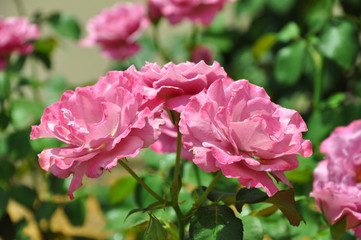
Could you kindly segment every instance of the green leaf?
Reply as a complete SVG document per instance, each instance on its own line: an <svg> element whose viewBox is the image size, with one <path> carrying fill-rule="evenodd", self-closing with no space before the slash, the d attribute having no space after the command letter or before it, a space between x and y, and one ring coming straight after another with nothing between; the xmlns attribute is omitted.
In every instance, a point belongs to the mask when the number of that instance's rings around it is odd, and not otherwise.
<svg viewBox="0 0 361 240"><path fill-rule="evenodd" d="M338 221L332 225L330 227L331 234L334 240L338 240L342 238L345 233L347 229L347 217L346 215L343 217Z"/></svg>
<svg viewBox="0 0 361 240"><path fill-rule="evenodd" d="M7 139L7 145L9 146L9 150L11 154L11 157L15 159L23 159L28 154L31 149L30 144L30 139L29 137L30 133L30 129L24 129L26 130L17 131L11 134Z"/></svg>
<svg viewBox="0 0 361 240"><path fill-rule="evenodd" d="M245 216L241 218L243 223L244 232L243 233L243 240L262 240L263 238L263 227L261 222L257 217L253 216Z"/></svg>
<svg viewBox="0 0 361 240"><path fill-rule="evenodd" d="M241 212L242 210L243 205L247 203L248 204L256 203L264 201L268 198L268 195L264 192L259 189L255 188L248 188L250 189L245 188L241 188L237 193L236 198L236 203L235 205L238 212Z"/></svg>
<svg viewBox="0 0 361 240"><path fill-rule="evenodd" d="M137 184L137 181L132 177L122 177L124 178L119 178L111 187L109 193L109 199L112 204L116 204L119 203L125 199L126 197L134 192Z"/></svg>
<svg viewBox="0 0 361 240"><path fill-rule="evenodd" d="M157 200L146 190L140 185L138 184L136 188L135 195L136 202L140 208L144 208L151 204L155 201ZM143 180L147 185L152 187L152 190L160 196L163 196L163 188L165 185L165 183L161 176L157 175L147 175L141 179L143 179Z"/></svg>
<svg viewBox="0 0 361 240"><path fill-rule="evenodd" d="M171 153L160 154L155 152L149 148L148 148L143 151L142 152L142 156L146 164L151 167L157 170L164 170L169 168L173 166L175 161L176 155L177 154Z"/></svg>
<svg viewBox="0 0 361 240"><path fill-rule="evenodd" d="M10 112L12 122L14 126L18 129L20 129L28 127L38 120L41 116L43 112L43 107L40 103L24 99L20 99L13 102L11 108L11 114Z"/></svg>
<svg viewBox="0 0 361 240"><path fill-rule="evenodd" d="M34 189L29 188L28 186L22 185L13 185L12 187L11 185L9 192L11 197L19 203L31 209L32 209L36 198L37 198L37 194Z"/></svg>
<svg viewBox="0 0 361 240"><path fill-rule="evenodd" d="M227 203L227 200L233 202L233 204L236 200L236 195L237 194L233 193L224 192L216 190L213 189L207 196L208 199L213 202L226 201ZM207 188L203 186L202 185L202 189L205 191Z"/></svg>
<svg viewBox="0 0 361 240"><path fill-rule="evenodd" d="M297 226L299 225L301 221L305 221L298 211L296 207L296 204L294 198L294 191L295 190L291 189L290 190L286 190L278 191L276 194L269 198L264 201L270 203L271 203L278 207L281 211L287 218L292 226Z"/></svg>
<svg viewBox="0 0 361 240"><path fill-rule="evenodd" d="M198 167L192 162L188 161L187 161L183 163L183 172L182 179L183 183L198 186L203 185L207 186L212 182L213 178L212 174L208 173L202 170Z"/></svg>
<svg viewBox="0 0 361 240"><path fill-rule="evenodd" d="M279 15L281 14L285 14L289 12L294 5L296 1L297 0L281 0L283 1L275 0L268 0L267 3L270 9L275 12L275 13Z"/></svg>
<svg viewBox="0 0 361 240"><path fill-rule="evenodd" d="M212 239L217 240L243 239L243 225L241 220L235 216L233 211L228 207L224 205L213 205L215 206L200 207L197 211L192 217L190 221L190 240L201 240L205 239L210 240Z"/></svg>
<svg viewBox="0 0 361 240"><path fill-rule="evenodd" d="M255 59L259 59L263 54L271 49L277 42L277 37L275 34L269 33L268 33L259 38L252 47L252 53Z"/></svg>
<svg viewBox="0 0 361 240"><path fill-rule="evenodd" d="M61 35L72 39L77 40L80 38L81 29L80 26L77 21L70 13L62 12L63 13L58 12L53 14L47 19L51 26Z"/></svg>
<svg viewBox="0 0 361 240"><path fill-rule="evenodd" d="M299 37L301 31L298 25L294 22L289 22L286 26L281 29L281 30L277 35L277 39L282 42L287 42L293 39L295 39Z"/></svg>
<svg viewBox="0 0 361 240"><path fill-rule="evenodd" d="M54 50L56 48L57 44L57 42L55 38L51 37L47 37L47 38L40 39L35 42L34 45L34 50L35 52L44 54L49 56Z"/></svg>
<svg viewBox="0 0 361 240"><path fill-rule="evenodd" d="M4 189L0 188L0 220L3 217L6 212L6 210L8 203L9 198L8 194Z"/></svg>
<svg viewBox="0 0 361 240"><path fill-rule="evenodd" d="M348 69L352 66L355 61L359 49L358 42L358 34L357 27L353 24L347 21L343 21L334 23L327 26L321 35L319 47L323 55L335 61L337 64L346 69Z"/></svg>
<svg viewBox="0 0 361 240"><path fill-rule="evenodd" d="M13 175L15 172L15 166L10 162L5 160L1 160L0 163L0 179L5 182L9 180Z"/></svg>
<svg viewBox="0 0 361 240"><path fill-rule="evenodd" d="M0 100L2 100L6 99L10 96L11 90L10 80L8 75L4 72L0 72Z"/></svg>
<svg viewBox="0 0 361 240"><path fill-rule="evenodd" d="M79 199L76 199L66 203L64 207L64 211L67 217L70 221L72 225L77 226L81 226L83 225L85 220L86 214L85 200L83 199L77 198Z"/></svg>
<svg viewBox="0 0 361 240"><path fill-rule="evenodd" d="M144 234L143 239L148 240L166 240L168 236L168 234L166 230L163 227L159 220L155 217L151 215L150 216L149 224Z"/></svg>
<svg viewBox="0 0 361 240"><path fill-rule="evenodd" d="M278 51L275 61L275 66L274 71L276 79L280 84L291 85L295 84L299 78L302 72L305 53L306 49L306 45L304 41L297 41L285 47Z"/></svg>
<svg viewBox="0 0 361 240"><path fill-rule="evenodd" d="M44 219L49 220L53 213L54 213L58 206L58 204L51 202L40 202L39 206L36 210L35 212L35 216L38 222L39 221L42 219Z"/></svg>

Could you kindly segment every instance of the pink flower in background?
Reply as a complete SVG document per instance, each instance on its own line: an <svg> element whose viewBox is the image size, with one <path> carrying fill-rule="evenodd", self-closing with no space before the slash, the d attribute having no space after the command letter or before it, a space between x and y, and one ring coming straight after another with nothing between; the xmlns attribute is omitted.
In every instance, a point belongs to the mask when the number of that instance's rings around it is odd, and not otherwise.
<svg viewBox="0 0 361 240"><path fill-rule="evenodd" d="M38 27L34 24L30 24L27 18L22 18L10 17L5 19L0 17L0 70L5 68L6 66L7 57L13 52L17 52L21 54L30 54L33 50L33 45L32 41L37 39L41 36Z"/></svg>
<svg viewBox="0 0 361 240"><path fill-rule="evenodd" d="M183 143L185 148L193 152L194 156L193 162L206 172L214 172L220 169L227 178L238 178L240 183L248 188L253 187L263 187L269 196L279 191L268 174L272 175L277 180L290 185L283 172L294 169L298 166L297 154L308 157L312 154L311 141L302 139L302 132L308 131L306 125L298 112L284 108L272 102L264 89L250 83L246 80L239 80L228 84L224 84L225 79L215 82L205 91L193 96L181 115L180 130L183 136Z"/></svg>
<svg viewBox="0 0 361 240"><path fill-rule="evenodd" d="M101 77L95 85L86 87L78 88L74 91L66 91L59 101L46 108L43 115L39 126L32 126L31 139L50 137L56 138L69 145L64 147L44 149L39 155L40 166L46 171L50 170L56 176L66 178L73 172L73 178L69 188L69 196L73 199L73 192L81 186L82 179L84 174L92 179L100 176L104 170L110 169L117 165L118 159L126 157L135 157L141 148L149 147L160 135L160 125L164 123L160 116L162 101L155 100L151 102L146 101L143 94L143 87L133 66L124 72L119 71L109 72L105 77Z"/></svg>
<svg viewBox="0 0 361 240"><path fill-rule="evenodd" d="M235 1L233 0L148 0L151 2L150 6L154 8L160 10L161 14L168 18L169 22L172 24L176 24L185 18L189 19L196 23L201 23L204 25L209 25L213 20L216 14L221 11L225 3L229 1Z"/></svg>
<svg viewBox="0 0 361 240"><path fill-rule="evenodd" d="M179 112L183 111L184 107L188 102L190 97L206 89L215 81L219 79L226 78L227 74L217 61L211 65L207 65L202 61L196 64L189 62L181 63L177 65L171 62L162 67L155 63L147 63L140 71L142 80L148 95L151 96L157 95L166 100L166 107L172 110Z"/></svg>
<svg viewBox="0 0 361 240"><path fill-rule="evenodd" d="M347 227L354 230L357 237L361 238L361 148L361 120L353 121L349 126L343 127L337 127L326 140L322 141L320 151L326 155L326 159L319 163L314 172L314 177L313 190L310 196L314 197L320 212L323 212L328 222L332 225L345 216L347 217Z"/></svg>
<svg viewBox="0 0 361 240"><path fill-rule="evenodd" d="M113 59L122 60L133 55L139 51L140 47L135 41L136 41L140 34L149 24L149 20L147 17L147 11L144 5L140 3L119 3L108 9L105 9L89 21L87 26L88 36L80 41L80 46L93 46L97 44L101 45L103 56Z"/></svg>
<svg viewBox="0 0 361 240"><path fill-rule="evenodd" d="M203 60L205 63L210 64L214 59L213 53L212 52L208 47L200 45L200 46L195 47L191 55L191 61L197 63Z"/></svg>

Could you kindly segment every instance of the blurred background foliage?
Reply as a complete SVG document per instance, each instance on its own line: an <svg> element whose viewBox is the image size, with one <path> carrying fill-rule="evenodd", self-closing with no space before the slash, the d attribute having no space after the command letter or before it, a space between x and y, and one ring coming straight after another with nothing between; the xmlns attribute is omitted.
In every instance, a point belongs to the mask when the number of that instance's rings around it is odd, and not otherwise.
<svg viewBox="0 0 361 240"><path fill-rule="evenodd" d="M176 63L189 60L194 49L199 46L207 47L212 53L213 58L221 63L232 79L247 79L251 82L265 88L273 101L285 107L298 110L307 123L308 131L304 136L313 142L314 154L312 158L299 158L300 167L286 174L295 188L297 204L307 224L302 223L299 227L290 226L284 216L264 203L246 206L238 216L244 223L244 239L331 239L327 225L317 211L314 202L308 196L312 188L312 170L323 157L319 152L320 144L336 126L345 125L361 117L361 56L360 52L361 0L236 0L219 13L210 27L193 26L187 21L173 27L163 18L156 26L151 26L139 41L143 48L137 55L122 62L112 62L104 72L86 81L91 84L108 70L123 70L134 64L139 69L146 61L164 64L169 58ZM44 108L59 99L64 90L76 87L76 81L57 74L39 74L38 70L46 72L53 68L53 52L67 40L76 46L76 41L85 34L85 26L78 21L77 17L68 12L38 12L31 14L31 20L47 31L35 44L35 51L29 56L12 55L7 70L0 73L0 235L2 239L107 239L111 240L128 239L149 239L149 226L157 227L159 220L170 234L169 239L177 239L177 231L171 220L176 218L174 212L168 209L153 210L158 220L141 211L154 201L153 197L137 185L134 180L118 168L94 182L88 180L83 188L75 192L75 201L70 201L66 195L69 181L56 178L40 169L37 162L37 155L43 148L59 146L59 142L52 139L29 140L31 125L38 124ZM169 183L172 178L174 154L159 155L146 149L138 159L128 160L150 186L160 195L169 195ZM213 177L201 171L189 162L183 162L182 168L184 180L180 198L184 202L181 206L185 211L189 209L194 198L200 190L196 186L209 184ZM234 193L239 187L238 182L221 179L214 189ZM342 239L355 239L351 233L346 233ZM133 208L138 211L125 218ZM163 50L156 48L155 39Z"/></svg>

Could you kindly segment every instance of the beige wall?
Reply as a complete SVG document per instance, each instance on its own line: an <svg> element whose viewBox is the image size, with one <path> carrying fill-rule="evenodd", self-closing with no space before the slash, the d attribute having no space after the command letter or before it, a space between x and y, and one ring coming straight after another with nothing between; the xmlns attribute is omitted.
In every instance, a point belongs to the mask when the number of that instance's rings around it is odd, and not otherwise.
<svg viewBox="0 0 361 240"><path fill-rule="evenodd" d="M51 75L58 74L65 76L73 85L83 84L97 79L101 76L105 74L107 69L110 65L110 61L103 58L100 54L99 48L82 48L78 47L76 41L64 40L59 43L60 45L54 54L53 59L53 67ZM110 7L117 2L121 2L123 1L109 0L20 0L24 7L26 15L29 16L39 9L41 12L48 13L59 10L69 12L77 18L82 27L82 36L86 36L86 31L85 27L88 20L95 15L102 9L106 7ZM15 0L0 0L0 15L7 17L10 16L19 16L15 3ZM42 72L42 67L38 67L38 71L41 77L47 78L43 70ZM51 31L45 29L45 33L43 35L51 34Z"/></svg>

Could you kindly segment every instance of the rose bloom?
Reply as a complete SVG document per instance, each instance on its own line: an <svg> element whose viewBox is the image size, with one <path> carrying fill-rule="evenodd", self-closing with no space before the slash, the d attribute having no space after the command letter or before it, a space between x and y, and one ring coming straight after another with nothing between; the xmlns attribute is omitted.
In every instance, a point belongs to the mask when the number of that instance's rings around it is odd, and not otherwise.
<svg viewBox="0 0 361 240"><path fill-rule="evenodd" d="M226 73L219 63L215 62L211 65L205 64L203 60L198 63L186 62L177 65L173 63L169 63L162 67L154 63L148 63L140 71L145 88L150 97L159 96L167 101L165 104L168 109L173 110L179 113L183 111L185 106L189 101L190 97L208 88L215 80L226 78L225 83L233 82L233 80L227 77ZM170 119L167 112L163 111L162 116L166 124L161 127L162 134L159 138L151 147L154 152L161 153L176 152L177 148L177 129L173 122ZM189 160L192 160L193 154L187 151L182 147L181 156ZM179 121L179 119L174 119L175 123Z"/></svg>
<svg viewBox="0 0 361 240"><path fill-rule="evenodd" d="M149 101L144 98L143 89L135 69L132 67L123 72L119 71L108 72L105 77L101 77L95 85L86 87L80 87L73 91L66 91L59 101L46 108L43 115L39 126L33 126L31 133L31 139L50 137L56 138L68 145L64 147L44 149L39 155L40 167L47 171L51 170L52 174L61 178L66 178L73 173L73 177L69 189L69 196L73 199L73 192L81 186L82 179L84 174L88 177L93 178L99 177L103 171L115 167L120 158L135 157L141 148L148 147L157 139L160 133L159 126L165 122L160 117L162 102L157 100Z"/></svg>
<svg viewBox="0 0 361 240"><path fill-rule="evenodd" d="M17 17L1 18L0 16L0 70L6 68L7 57L13 52L17 52L24 55L32 52L34 47L32 41L40 37L40 33L38 27L34 24L30 24L27 18L15 18Z"/></svg>
<svg viewBox="0 0 361 240"><path fill-rule="evenodd" d="M291 186L283 172L295 169L298 165L297 154L307 157L312 154L311 141L302 139L302 132L307 131L307 127L298 112L284 108L272 102L264 89L250 83L246 80L239 80L226 85L224 78L213 83L207 91L203 91L192 97L181 116L180 131L183 136L183 144L185 148L193 152L194 156L193 162L206 172L214 172L220 170L226 178L237 178L240 184L248 188L255 187L263 187L266 193L270 196L276 193L278 189L269 175L273 176L277 181L281 181Z"/></svg>
<svg viewBox="0 0 361 240"><path fill-rule="evenodd" d="M314 171L314 177L313 190L310 196L314 197L320 212L323 212L325 217L330 225L334 224L342 218L346 216L347 220L347 228L355 231L357 237L361 239L361 148L361 120L353 121L349 126L343 127L337 127L326 140L322 141L320 151L326 155L326 159L320 162Z"/></svg>
<svg viewBox="0 0 361 240"><path fill-rule="evenodd" d="M215 81L222 78L226 78L227 74L217 61L210 65L205 64L203 60L198 63L186 62L185 63L175 64L171 62L162 67L155 63L147 63L140 71L142 80L148 95L152 97L156 95L166 100L166 107L172 110L179 112L183 111L184 107L188 102L190 97L206 89Z"/></svg>
<svg viewBox="0 0 361 240"><path fill-rule="evenodd" d="M140 3L119 3L108 9L105 9L89 21L87 25L88 36L80 41L80 46L92 46L98 44L101 46L103 56L113 59L122 60L133 55L139 51L140 47L135 41L136 41L140 34L149 24L149 20L147 17L147 11L144 5Z"/></svg>
<svg viewBox="0 0 361 240"><path fill-rule="evenodd" d="M235 1L233 0L148 0L150 3L150 7L156 9L151 12L160 11L162 15L166 16L171 24L176 24L185 18L189 19L196 23L200 23L204 25L209 25L213 20L215 16L218 12L222 10L224 4L229 1Z"/></svg>

